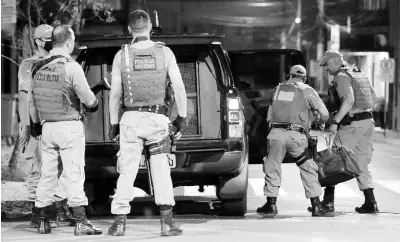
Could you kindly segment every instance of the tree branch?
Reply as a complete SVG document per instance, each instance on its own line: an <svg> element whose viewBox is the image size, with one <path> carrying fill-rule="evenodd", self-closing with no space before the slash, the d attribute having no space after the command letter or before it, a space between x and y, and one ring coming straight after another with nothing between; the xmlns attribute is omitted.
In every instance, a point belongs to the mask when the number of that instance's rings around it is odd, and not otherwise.
<svg viewBox="0 0 400 242"><path fill-rule="evenodd" d="M1 57L6 59L10 61L18 66L20 65L15 61L9 57L5 56L6 55L1 54Z"/></svg>
<svg viewBox="0 0 400 242"><path fill-rule="evenodd" d="M31 0L28 0L28 22L29 26L28 27L29 39L31 50L31 55L33 55L34 43L33 44L32 33L32 23L30 9L31 11Z"/></svg>

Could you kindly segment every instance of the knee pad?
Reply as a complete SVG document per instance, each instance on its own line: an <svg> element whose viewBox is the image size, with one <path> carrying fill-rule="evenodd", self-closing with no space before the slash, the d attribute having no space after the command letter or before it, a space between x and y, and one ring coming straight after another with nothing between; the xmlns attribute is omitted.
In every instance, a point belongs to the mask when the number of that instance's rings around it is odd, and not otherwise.
<svg viewBox="0 0 400 242"><path fill-rule="evenodd" d="M166 136L162 141L155 143L149 144L148 146L149 154L150 156L160 154L166 153L170 153L171 151L171 140L169 136Z"/></svg>

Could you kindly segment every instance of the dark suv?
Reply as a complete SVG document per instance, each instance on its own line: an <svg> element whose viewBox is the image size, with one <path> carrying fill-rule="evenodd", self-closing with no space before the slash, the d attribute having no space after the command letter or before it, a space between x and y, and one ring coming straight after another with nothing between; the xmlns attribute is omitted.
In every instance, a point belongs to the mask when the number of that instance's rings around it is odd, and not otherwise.
<svg viewBox="0 0 400 242"><path fill-rule="evenodd" d="M245 121L242 100L234 83L227 55L221 45L219 37L208 35L178 35L176 36L154 36L151 40L164 42L175 54L184 82L188 99L188 125L183 132L183 137L178 141L175 156L175 162L171 164L171 173L174 186L200 186L199 192L206 185L216 185L216 197L221 201L220 206L220 214L242 216L247 212L248 158L248 141L244 131ZM111 73L113 58L122 45L131 42L131 38L123 36L110 36L99 38L79 38L78 42L82 50L77 59L83 68L90 86L98 91L97 96L100 101L98 112L87 114L86 127L86 180L85 189L90 201L97 200L106 200L114 191L118 174L116 170L116 155L119 148L118 143L109 139L107 134L110 126L109 115L109 92L105 87L111 83ZM142 162L134 185L149 193L148 177L145 162ZM170 120L174 120L177 114L175 106ZM107 85L99 87L99 82Z"/></svg>

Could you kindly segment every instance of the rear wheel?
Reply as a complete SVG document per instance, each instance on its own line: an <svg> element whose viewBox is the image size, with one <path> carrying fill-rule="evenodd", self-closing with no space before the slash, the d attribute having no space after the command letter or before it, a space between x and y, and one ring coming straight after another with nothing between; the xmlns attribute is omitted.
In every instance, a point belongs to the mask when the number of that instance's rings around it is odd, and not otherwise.
<svg viewBox="0 0 400 242"><path fill-rule="evenodd" d="M247 195L245 198L239 199L225 200L221 201L220 214L224 216L244 216L247 212Z"/></svg>

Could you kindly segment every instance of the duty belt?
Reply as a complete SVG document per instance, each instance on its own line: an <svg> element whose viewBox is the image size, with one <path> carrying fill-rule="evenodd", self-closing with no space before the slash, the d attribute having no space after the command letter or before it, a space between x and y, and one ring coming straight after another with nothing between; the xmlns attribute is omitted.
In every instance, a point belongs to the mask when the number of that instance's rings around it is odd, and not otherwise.
<svg viewBox="0 0 400 242"><path fill-rule="evenodd" d="M60 120L45 120L45 122L57 122L72 121L82 121L83 119L83 117L79 117L75 118L72 118Z"/></svg>
<svg viewBox="0 0 400 242"><path fill-rule="evenodd" d="M373 116L371 112L363 112L359 113L356 113L352 115L354 116L350 116L351 121L359 121L372 118Z"/></svg>
<svg viewBox="0 0 400 242"><path fill-rule="evenodd" d="M294 126L291 124L273 124L272 123L271 128L281 128L289 130L291 130L299 132L303 134L306 134L306 129L305 129L302 127Z"/></svg>
<svg viewBox="0 0 400 242"><path fill-rule="evenodd" d="M149 106L131 107L123 107L124 112L131 111L147 112L151 112L159 114L166 114L167 109L165 105L152 105L154 106Z"/></svg>

